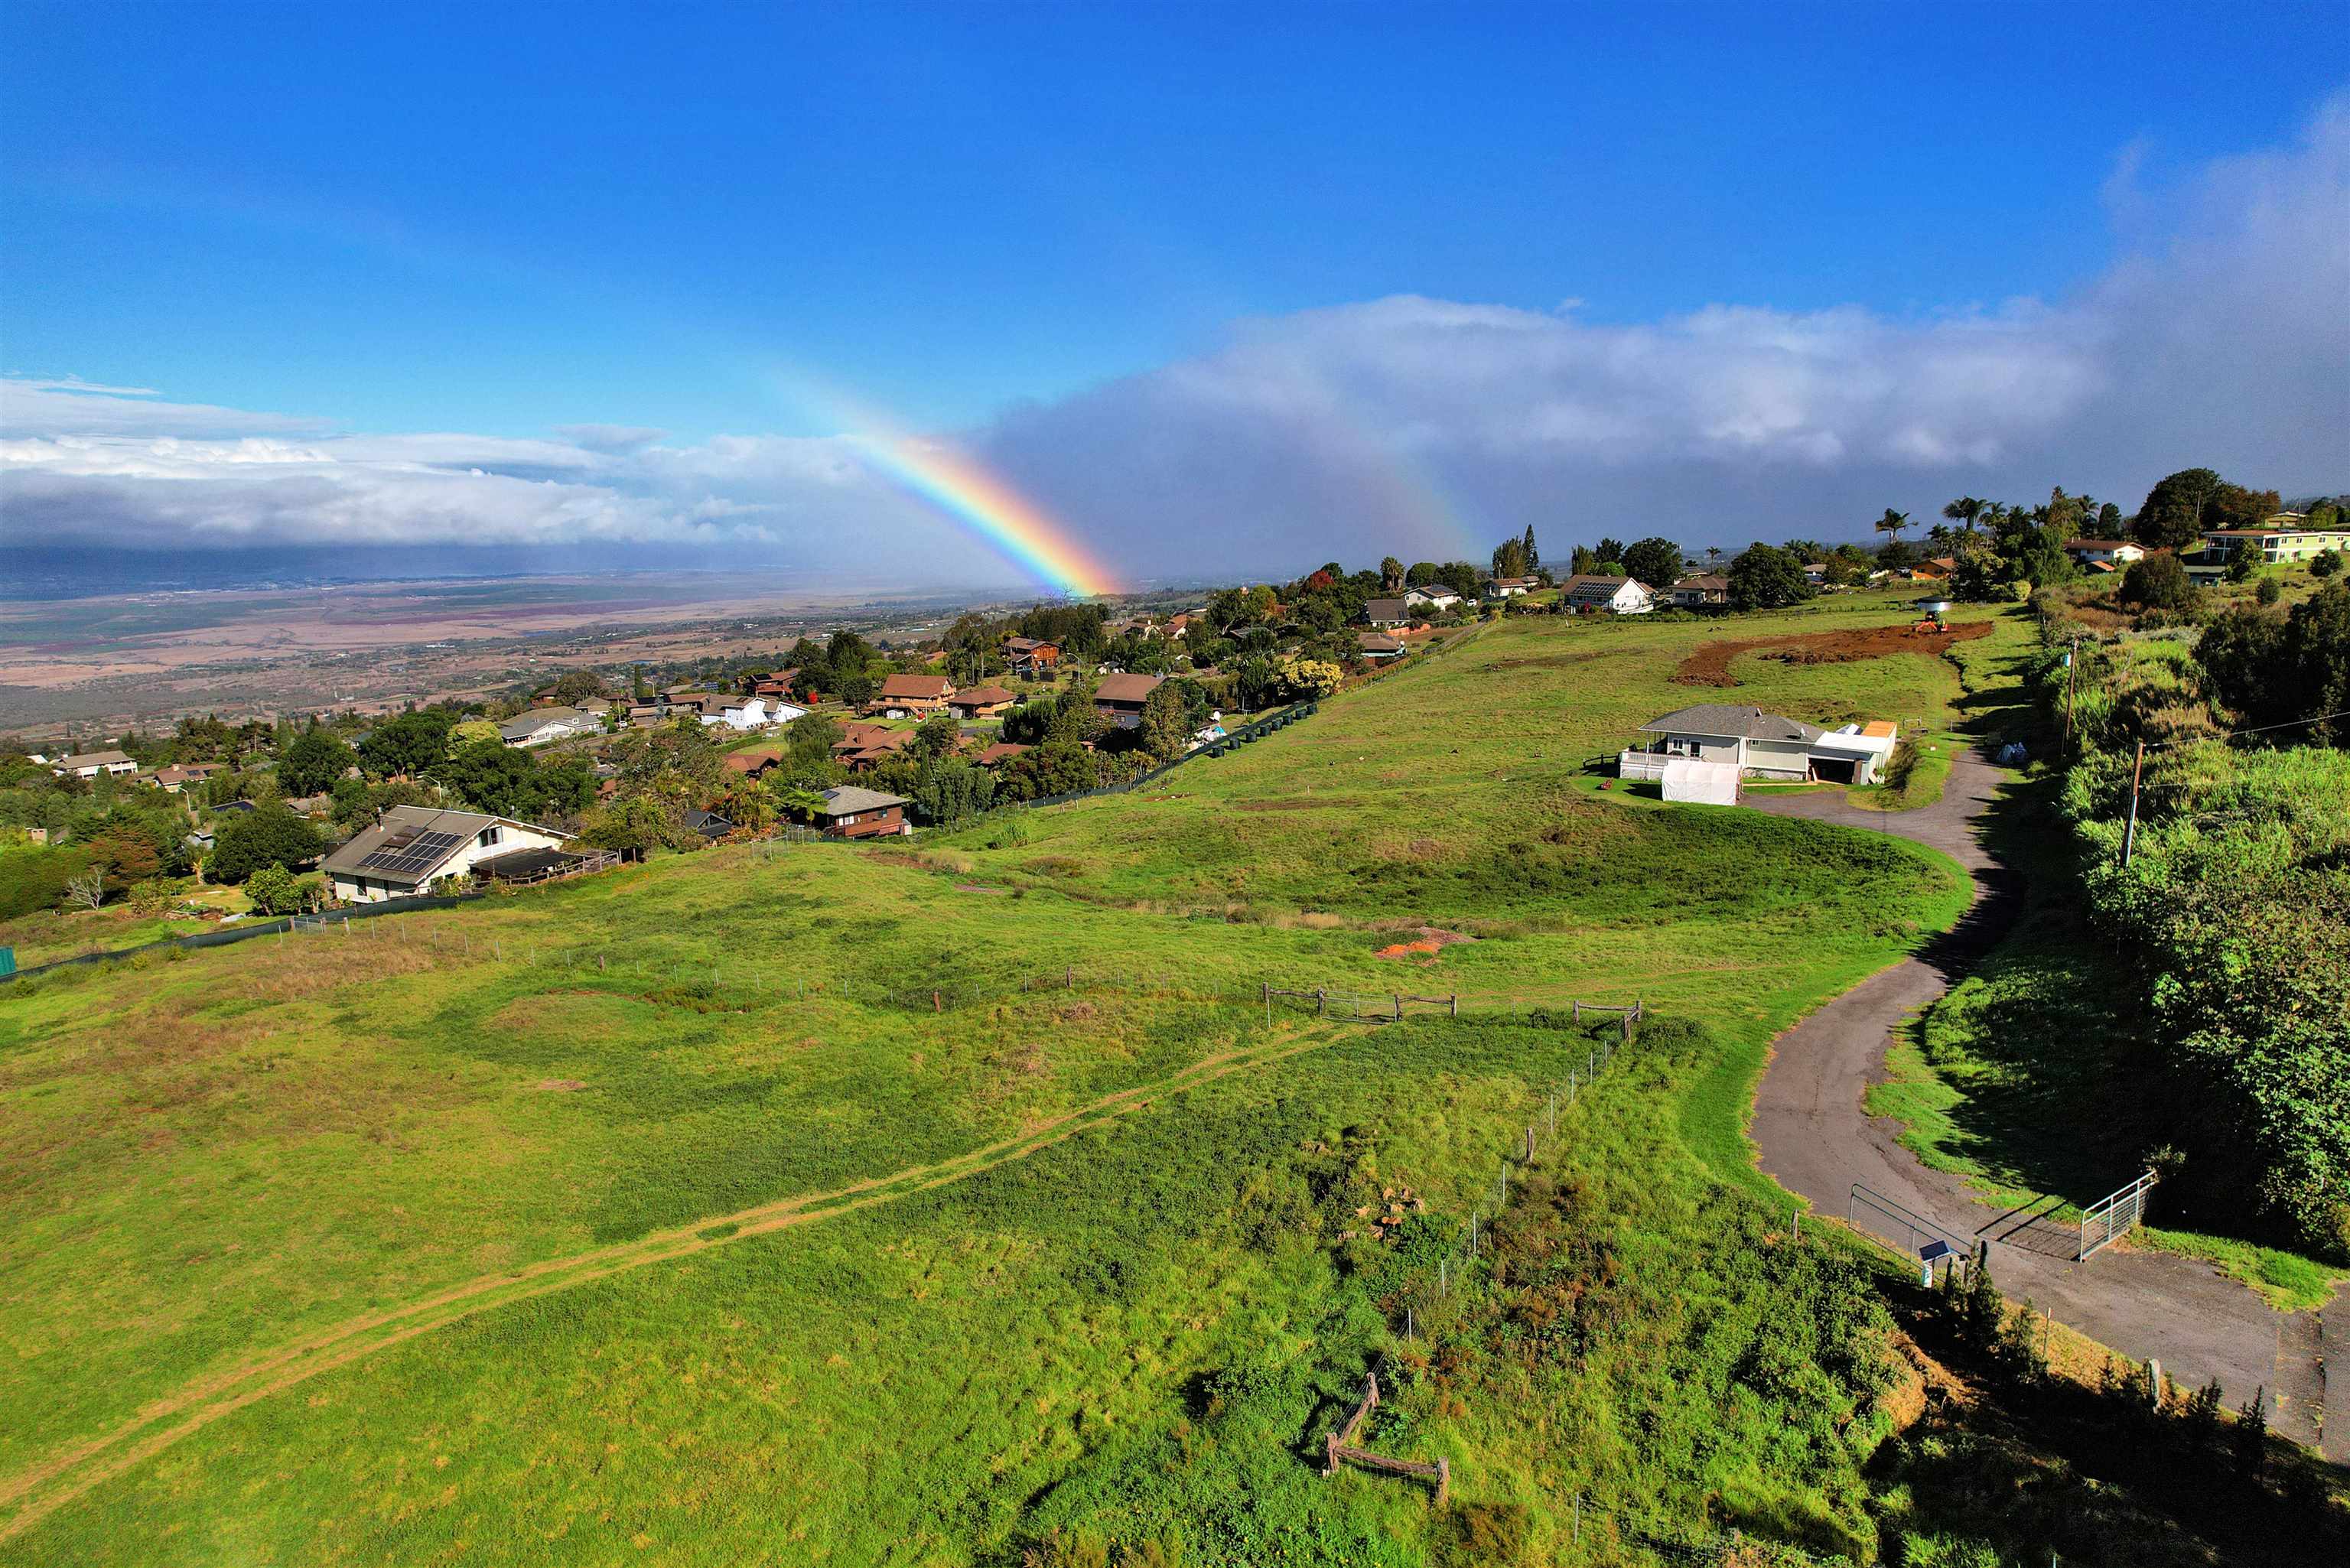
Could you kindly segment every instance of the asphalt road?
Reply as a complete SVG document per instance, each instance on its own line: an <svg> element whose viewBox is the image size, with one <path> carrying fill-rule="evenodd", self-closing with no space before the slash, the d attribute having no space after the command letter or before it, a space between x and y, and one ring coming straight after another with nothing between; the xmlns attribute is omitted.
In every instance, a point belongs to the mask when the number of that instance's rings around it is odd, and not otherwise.
<svg viewBox="0 0 2350 1568"><path fill-rule="evenodd" d="M1754 809L1891 833L1949 853L1975 878L1976 900L1958 929L1826 1004L1779 1037L1758 1094L1752 1130L1764 1171L1823 1212L1845 1215L1856 1182L1966 1241L1988 1237L1991 1272L2004 1293L2137 1360L2158 1359L2171 1379L2195 1387L2217 1376L2232 1407L2267 1388L2273 1428L2350 1463L2350 1285L2321 1312L2279 1314L2251 1290L2190 1259L2116 1246L2077 1263L2075 1229L2035 1218L2034 1208L2002 1212L1971 1196L1958 1178L1928 1169L1894 1141L1901 1125L1863 1110L1866 1086L1882 1080L1891 1031L1944 992L2013 921L2017 878L1981 846L1977 829L2003 777L2000 770L1970 751L1957 758L1940 802L1903 814L1858 811L1837 790L1749 798ZM1900 1222L1862 1213L1868 1229L1901 1242ZM2341 1366L2329 1390L2323 1366L2329 1357ZM2116 1189L2137 1173L2117 1168Z"/></svg>

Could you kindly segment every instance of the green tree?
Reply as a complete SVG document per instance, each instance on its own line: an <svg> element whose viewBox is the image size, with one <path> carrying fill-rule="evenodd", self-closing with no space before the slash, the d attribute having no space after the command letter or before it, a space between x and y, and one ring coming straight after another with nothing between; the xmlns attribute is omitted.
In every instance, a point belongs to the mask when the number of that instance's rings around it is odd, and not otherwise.
<svg viewBox="0 0 2350 1568"><path fill-rule="evenodd" d="M2157 483L2137 512L2133 527L2136 541L2150 548L2183 549L2196 545L2206 526L2205 514L2228 486L2216 472L2204 467L2173 472Z"/></svg>
<svg viewBox="0 0 2350 1568"><path fill-rule="evenodd" d="M1811 597L1813 591L1797 562L1791 554L1757 540L1731 562L1727 574L1731 607L1741 609L1773 608L1794 604Z"/></svg>
<svg viewBox="0 0 2350 1568"><path fill-rule="evenodd" d="M2097 534L2100 538L2116 539L2122 537L2125 525L2125 518L2118 505L2109 502L2101 505L2097 514Z"/></svg>
<svg viewBox="0 0 2350 1568"><path fill-rule="evenodd" d="M1523 540L1513 538L1504 541L1493 549L1491 565L1495 577L1516 577L1529 575Z"/></svg>
<svg viewBox="0 0 2350 1568"><path fill-rule="evenodd" d="M560 704L577 706L595 706L606 694L606 688L600 676L592 670L579 670L566 672L556 680L552 690L554 700Z"/></svg>
<svg viewBox="0 0 2350 1568"><path fill-rule="evenodd" d="M425 710L403 713L379 725L359 746L358 754L368 774L379 778L423 773L445 758L453 716L442 710Z"/></svg>
<svg viewBox="0 0 2350 1568"><path fill-rule="evenodd" d="M298 912L308 906L309 897L317 885L315 879L298 877L283 866L272 864L257 868L244 884L247 898L255 910L266 915L286 915Z"/></svg>
<svg viewBox="0 0 2350 1568"><path fill-rule="evenodd" d="M1191 743L1192 731L1181 686L1168 680L1153 690L1144 702L1138 729L1139 744L1156 763L1166 763L1185 753Z"/></svg>
<svg viewBox="0 0 2350 1568"><path fill-rule="evenodd" d="M291 867L320 855L325 842L311 824L279 803L267 803L250 812L231 815L220 822L207 868L213 880L233 885L242 883L265 864Z"/></svg>
<svg viewBox="0 0 2350 1568"><path fill-rule="evenodd" d="M1524 530L1522 540L1523 557L1525 572L1531 574L1539 571L1542 564L1533 525L1529 523Z"/></svg>
<svg viewBox="0 0 2350 1568"><path fill-rule="evenodd" d="M1888 546L1899 545L1899 534L1912 524L1908 514L1887 507L1874 525L1875 531L1887 535Z"/></svg>
<svg viewBox="0 0 2350 1568"><path fill-rule="evenodd" d="M1958 524L1963 533L1972 534L1988 504L1973 496L1962 496L1944 504L1942 515Z"/></svg>
<svg viewBox="0 0 2350 1568"><path fill-rule="evenodd" d="M358 760L356 753L335 734L322 728L312 727L292 742L279 759L278 774L282 789L290 796L307 796L328 792Z"/></svg>
<svg viewBox="0 0 2350 1568"><path fill-rule="evenodd" d="M1667 587L1682 575L1684 562L1683 554L1677 545L1662 537L1653 536L1637 542L1624 551L1623 564L1628 575L1652 588Z"/></svg>
<svg viewBox="0 0 2350 1568"><path fill-rule="evenodd" d="M2127 566L2117 594L2121 600L2151 608L2179 610L2191 609L2199 596L2198 590L2177 555L2167 552L2148 556Z"/></svg>
<svg viewBox="0 0 2350 1568"><path fill-rule="evenodd" d="M438 781L474 809L497 815L525 817L534 812L539 794L533 777L534 763L527 753L496 742L475 742L466 744L433 771Z"/></svg>
<svg viewBox="0 0 2350 1568"><path fill-rule="evenodd" d="M2343 566L2343 555L2337 550L2329 548L2321 552L2311 559L2309 569L2313 577L2322 581L2331 578L2341 572Z"/></svg>
<svg viewBox="0 0 2350 1568"><path fill-rule="evenodd" d="M1391 595L1400 592L1405 586L1405 566L1396 556L1388 556L1382 560L1379 569L1383 592Z"/></svg>

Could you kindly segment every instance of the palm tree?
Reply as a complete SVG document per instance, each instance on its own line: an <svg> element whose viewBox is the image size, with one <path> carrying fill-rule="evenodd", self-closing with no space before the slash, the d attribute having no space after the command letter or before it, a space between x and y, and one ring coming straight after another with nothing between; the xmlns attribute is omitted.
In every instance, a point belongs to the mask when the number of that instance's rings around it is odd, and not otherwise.
<svg viewBox="0 0 2350 1568"><path fill-rule="evenodd" d="M1971 535L1989 504L1970 496L1963 496L1946 504L1942 509L1942 516L1959 524L1961 532Z"/></svg>
<svg viewBox="0 0 2350 1568"><path fill-rule="evenodd" d="M823 793L806 785L795 784L778 787L773 791L776 805L785 811L811 817L827 805Z"/></svg>
<svg viewBox="0 0 2350 1568"><path fill-rule="evenodd" d="M1708 546L1705 553L1707 565L1710 571L1714 569L1721 556L1722 552L1719 546Z"/></svg>
<svg viewBox="0 0 2350 1568"><path fill-rule="evenodd" d="M1911 520L1907 514L1888 507L1874 526L1876 531L1889 535L1891 542L1898 544L1901 531L1911 525Z"/></svg>

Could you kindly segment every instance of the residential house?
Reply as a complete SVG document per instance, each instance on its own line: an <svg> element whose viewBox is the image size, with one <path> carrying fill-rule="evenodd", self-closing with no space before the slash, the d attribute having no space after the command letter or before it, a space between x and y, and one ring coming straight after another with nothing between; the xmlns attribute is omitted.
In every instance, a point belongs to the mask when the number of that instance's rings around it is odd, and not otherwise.
<svg viewBox="0 0 2350 1568"><path fill-rule="evenodd" d="M2350 529L2313 529L2301 523L2255 528L2208 530L2202 535L2204 559L2224 564L2241 555L2252 555L2260 564L2271 565L2309 559L2329 549L2350 555Z"/></svg>
<svg viewBox="0 0 2350 1568"><path fill-rule="evenodd" d="M159 787L167 793L177 794L189 784L201 781L206 775L186 765L171 764L147 774L134 775L139 782Z"/></svg>
<svg viewBox="0 0 2350 1568"><path fill-rule="evenodd" d="M135 761L120 750L103 750L58 757L48 763L53 774L84 779L135 774L138 766Z"/></svg>
<svg viewBox="0 0 2350 1568"><path fill-rule="evenodd" d="M782 760L782 748L774 746L747 747L726 753L721 761L729 774L755 780L762 777Z"/></svg>
<svg viewBox="0 0 2350 1568"><path fill-rule="evenodd" d="M1500 600L1527 595L1540 586L1539 580L1532 576L1491 578L1484 583L1481 596L1487 600Z"/></svg>
<svg viewBox="0 0 2350 1568"><path fill-rule="evenodd" d="M1893 724L1848 725L1836 732L1748 705L1708 703L1675 711L1641 725L1642 732L1659 737L1651 750L1623 752L1618 771L1626 778L1660 778L1666 763L1678 757L1735 765L1742 776L1793 781L1829 778L1857 784L1873 783L1898 739Z"/></svg>
<svg viewBox="0 0 2350 1568"><path fill-rule="evenodd" d="M1032 749L1028 744L998 742L987 745L976 753L974 760L982 766L993 767L1004 761Z"/></svg>
<svg viewBox="0 0 2350 1568"><path fill-rule="evenodd" d="M1011 637L1003 644L1004 655L1014 673L1033 678L1049 673L1056 667L1062 654L1058 646L1052 642L1021 637Z"/></svg>
<svg viewBox="0 0 2350 1568"><path fill-rule="evenodd" d="M444 877L469 874L488 860L515 851L558 849L571 836L508 817L422 806L394 806L327 857L322 867L336 899L360 904L414 895Z"/></svg>
<svg viewBox="0 0 2350 1568"><path fill-rule="evenodd" d="M2085 566L2121 566L2144 558L2147 554L2145 547L2128 540L2082 538L2074 538L2066 543L2065 551L2075 562Z"/></svg>
<svg viewBox="0 0 2350 1568"><path fill-rule="evenodd" d="M1579 574L1569 576L1560 585L1565 605L1579 614L1601 609L1615 614L1643 614L1655 608L1655 597L1645 586L1631 577Z"/></svg>
<svg viewBox="0 0 2350 1568"><path fill-rule="evenodd" d="M681 812L681 825L707 841L715 842L735 830L736 824L718 814L697 808L688 808Z"/></svg>
<svg viewBox="0 0 2350 1568"><path fill-rule="evenodd" d="M1463 602L1461 596L1446 586L1433 583L1419 587L1408 587L1403 596L1406 606L1412 609L1440 613L1460 608Z"/></svg>
<svg viewBox="0 0 2350 1568"><path fill-rule="evenodd" d="M1408 599L1402 597L1371 598L1365 606L1364 618L1374 628L1408 624L1414 618Z"/></svg>
<svg viewBox="0 0 2350 1568"><path fill-rule="evenodd" d="M754 688L754 694L773 700L779 701L789 698L801 672L797 667L775 672L767 678L757 681Z"/></svg>
<svg viewBox="0 0 2350 1568"><path fill-rule="evenodd" d="M1671 586L1665 596L1674 607L1692 608L1726 606L1729 601L1729 584L1726 576L1719 574L1700 574L1684 577Z"/></svg>
<svg viewBox="0 0 2350 1568"><path fill-rule="evenodd" d="M1404 641L1388 634L1367 631L1357 634L1357 647L1362 658L1375 664L1389 662L1403 656L1407 650Z"/></svg>
<svg viewBox="0 0 2350 1568"><path fill-rule="evenodd" d="M717 705L714 712L705 711L702 721L705 724L721 724L737 731L750 731L789 722L805 715L808 710L798 705L755 695L746 697L723 699Z"/></svg>
<svg viewBox="0 0 2350 1568"><path fill-rule="evenodd" d="M631 704L627 710L627 722L629 728L646 729L657 727L667 722L669 711L666 704L657 703Z"/></svg>
<svg viewBox="0 0 2350 1568"><path fill-rule="evenodd" d="M1192 627L1201 623L1204 611L1187 611L1173 615L1165 621L1161 628L1162 635L1170 640L1185 638Z"/></svg>
<svg viewBox="0 0 2350 1568"><path fill-rule="evenodd" d="M1005 688L990 684L958 691L947 699L947 704L958 717L966 720L994 718L1018 701L1017 694Z"/></svg>
<svg viewBox="0 0 2350 1568"><path fill-rule="evenodd" d="M911 830L903 815L909 802L902 797L853 786L840 786L822 792L824 804L811 812L827 836L847 838L910 835Z"/></svg>
<svg viewBox="0 0 2350 1568"><path fill-rule="evenodd" d="M911 731L891 729L879 725L848 722L842 725L842 737L832 747L834 758L854 771L861 771L903 749L914 738Z"/></svg>
<svg viewBox="0 0 2350 1568"><path fill-rule="evenodd" d="M1152 692L1161 684L1164 677L1128 673L1114 673L1101 678L1093 696L1096 711L1120 728L1130 729L1139 726L1145 703Z"/></svg>
<svg viewBox="0 0 2350 1568"><path fill-rule="evenodd" d="M498 725L500 736L509 745L527 749L603 732L601 715L569 706L535 708Z"/></svg>
<svg viewBox="0 0 2350 1568"><path fill-rule="evenodd" d="M866 707L866 712L889 717L927 718L946 711L947 701L957 691L951 679L941 676L898 674L887 677L875 699Z"/></svg>
<svg viewBox="0 0 2350 1568"><path fill-rule="evenodd" d="M1910 579L1914 581L1938 580L1946 579L1955 571L1955 556L1940 556L1919 561L1909 569Z"/></svg>

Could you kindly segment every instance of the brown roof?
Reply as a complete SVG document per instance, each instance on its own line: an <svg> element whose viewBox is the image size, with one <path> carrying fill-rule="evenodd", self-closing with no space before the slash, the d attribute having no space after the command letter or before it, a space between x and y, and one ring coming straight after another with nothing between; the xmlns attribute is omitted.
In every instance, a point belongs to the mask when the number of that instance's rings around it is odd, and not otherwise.
<svg viewBox="0 0 2350 1568"><path fill-rule="evenodd" d="M1405 647L1404 643L1397 638L1379 633L1366 632L1357 634L1357 645L1363 652L1401 652Z"/></svg>
<svg viewBox="0 0 2350 1568"><path fill-rule="evenodd" d="M2072 549L2114 550L2132 544L2132 541L2115 539L2074 538L2068 541L2066 547Z"/></svg>
<svg viewBox="0 0 2350 1568"><path fill-rule="evenodd" d="M1052 642L1021 637L1014 637L1005 639L1004 648L1012 652L1033 652L1047 650L1057 651L1057 646Z"/></svg>
<svg viewBox="0 0 2350 1568"><path fill-rule="evenodd" d="M732 772L745 774L755 774L777 763L783 754L780 747L753 747L727 753L723 760L724 766Z"/></svg>
<svg viewBox="0 0 2350 1568"><path fill-rule="evenodd" d="M1710 591L1728 591L1729 584L1725 576L1715 574L1700 574L1681 578L1671 586L1676 589L1691 589Z"/></svg>
<svg viewBox="0 0 2350 1568"><path fill-rule="evenodd" d="M1114 673L1101 678L1096 689L1095 699L1097 702L1140 705L1165 679L1159 676L1128 673Z"/></svg>
<svg viewBox="0 0 2350 1568"><path fill-rule="evenodd" d="M891 729L884 726L850 722L842 725L842 738L832 747L836 753L856 752L886 751L901 747L912 739L912 731Z"/></svg>
<svg viewBox="0 0 2350 1568"><path fill-rule="evenodd" d="M899 674L888 677L882 684L879 694L881 700L939 700L951 694L954 690L951 680L945 677Z"/></svg>
<svg viewBox="0 0 2350 1568"><path fill-rule="evenodd" d="M992 765L1032 749L1028 744L998 742L989 745L977 753L976 760L982 765Z"/></svg>
<svg viewBox="0 0 2350 1568"><path fill-rule="evenodd" d="M984 706L1008 703L1016 700L1017 694L1003 687L993 685L985 685L961 691L954 695L952 701L959 705Z"/></svg>

